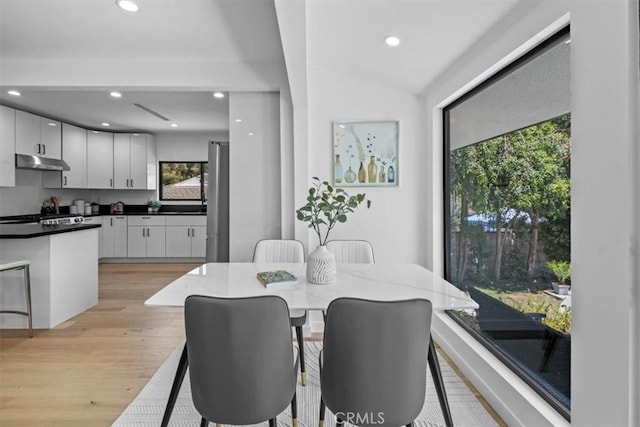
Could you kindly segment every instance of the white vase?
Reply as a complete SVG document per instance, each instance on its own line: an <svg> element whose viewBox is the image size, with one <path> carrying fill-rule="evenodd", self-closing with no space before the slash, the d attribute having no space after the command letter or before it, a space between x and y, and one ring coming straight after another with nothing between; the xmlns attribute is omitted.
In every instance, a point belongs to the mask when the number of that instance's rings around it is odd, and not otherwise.
<svg viewBox="0 0 640 427"><path fill-rule="evenodd" d="M310 283L319 284L327 284L335 281L336 275L336 267L335 256L324 246L318 246L313 252L309 254L306 273L307 279Z"/></svg>

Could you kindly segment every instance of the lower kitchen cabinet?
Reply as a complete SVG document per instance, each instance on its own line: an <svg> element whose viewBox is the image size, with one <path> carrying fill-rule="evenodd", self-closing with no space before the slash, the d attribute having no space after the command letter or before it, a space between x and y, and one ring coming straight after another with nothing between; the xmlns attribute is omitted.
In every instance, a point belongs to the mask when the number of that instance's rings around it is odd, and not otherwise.
<svg viewBox="0 0 640 427"><path fill-rule="evenodd" d="M103 227L99 227L101 228L98 228L98 258L102 258L103 256ZM102 217L98 216L96 217L84 217L84 223L89 224L101 224L104 222L103 221Z"/></svg>
<svg viewBox="0 0 640 427"><path fill-rule="evenodd" d="M161 216L156 217L148 216L130 216L128 219L128 235L127 239L128 253L128 257L150 257L154 258L166 256L165 245L166 240L165 227L165 218Z"/></svg>
<svg viewBox="0 0 640 427"><path fill-rule="evenodd" d="M206 217L202 216L171 216L166 219L166 257L191 257L204 258L206 254Z"/></svg>
<svg viewBox="0 0 640 427"><path fill-rule="evenodd" d="M123 258L127 257L127 216L102 216L102 246L102 257L108 258L109 257Z"/></svg>

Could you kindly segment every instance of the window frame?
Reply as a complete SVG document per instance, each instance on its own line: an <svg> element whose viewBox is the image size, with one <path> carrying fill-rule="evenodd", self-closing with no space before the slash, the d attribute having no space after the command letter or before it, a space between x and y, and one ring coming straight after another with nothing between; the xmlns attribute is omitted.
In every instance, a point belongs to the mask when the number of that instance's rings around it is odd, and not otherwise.
<svg viewBox="0 0 640 427"><path fill-rule="evenodd" d="M159 201L164 202L178 201L191 202L195 202L204 203L207 201L204 183L204 166L207 165L208 167L208 161L159 161L159 171L158 175L159 183ZM200 198L196 199L174 199L176 198L166 199L164 198L163 189L163 164L200 164Z"/></svg>
<svg viewBox="0 0 640 427"><path fill-rule="evenodd" d="M452 246L451 211L451 190L450 181L451 177L450 160L451 147L450 116L450 110L461 104L492 85L517 69L524 66L529 62L554 46L558 40L570 34L570 25L563 28L503 68L469 91L459 97L443 108L442 113L443 139L443 154L442 158L443 174L443 238L442 247L444 251L443 270L445 280L450 280L452 276L451 253ZM448 316L452 319L535 391L567 420L571 422L571 409L567 408L551 393L538 383L488 339L461 319L455 310L445 310ZM535 122L527 126L534 126Z"/></svg>

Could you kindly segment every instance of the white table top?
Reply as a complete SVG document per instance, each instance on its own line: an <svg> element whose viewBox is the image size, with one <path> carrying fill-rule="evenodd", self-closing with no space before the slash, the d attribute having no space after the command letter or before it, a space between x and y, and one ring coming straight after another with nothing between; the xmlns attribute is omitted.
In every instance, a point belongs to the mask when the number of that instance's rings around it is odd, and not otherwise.
<svg viewBox="0 0 640 427"><path fill-rule="evenodd" d="M398 300L416 298L424 298L430 300L434 310L459 309L473 309L479 306L458 288L426 269L416 264L339 264L336 282L324 285L311 284L306 281L306 264L282 263L206 263L174 281L145 301L145 305L156 306L183 306L187 295L204 295L222 297L243 297L265 295L278 295L285 299L290 309L325 310L332 300L342 297L353 297L377 300ZM266 289L256 278L257 272L278 270L288 270L298 278L298 283L287 287Z"/></svg>

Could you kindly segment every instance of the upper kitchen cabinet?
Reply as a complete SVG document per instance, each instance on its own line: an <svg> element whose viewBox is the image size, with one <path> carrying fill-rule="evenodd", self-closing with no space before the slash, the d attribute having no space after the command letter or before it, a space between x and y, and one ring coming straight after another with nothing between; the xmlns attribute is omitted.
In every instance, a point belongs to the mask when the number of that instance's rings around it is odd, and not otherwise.
<svg viewBox="0 0 640 427"><path fill-rule="evenodd" d="M147 190L156 190L158 181L158 166L156 148L156 143L155 136L147 133L146 138L147 153L146 160L146 164Z"/></svg>
<svg viewBox="0 0 640 427"><path fill-rule="evenodd" d="M63 122L62 127L62 158L69 166L70 170L61 172L43 172L43 187L48 188L87 188L87 130Z"/></svg>
<svg viewBox="0 0 640 427"><path fill-rule="evenodd" d="M114 134L114 189L147 189L147 135L143 134Z"/></svg>
<svg viewBox="0 0 640 427"><path fill-rule="evenodd" d="M15 187L15 110L4 106L0 106L0 187Z"/></svg>
<svg viewBox="0 0 640 427"><path fill-rule="evenodd" d="M87 131L87 187L94 189L114 189L114 136L112 133L97 131Z"/></svg>
<svg viewBox="0 0 640 427"><path fill-rule="evenodd" d="M64 123L62 126L62 140L63 142L62 155L63 160L69 165L70 171L62 171L62 188L87 188L87 130L71 125Z"/></svg>
<svg viewBox="0 0 640 427"><path fill-rule="evenodd" d="M39 156L56 159L62 159L62 135L60 122L41 117L24 111L16 110L15 125L15 153L22 154Z"/></svg>

